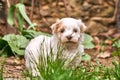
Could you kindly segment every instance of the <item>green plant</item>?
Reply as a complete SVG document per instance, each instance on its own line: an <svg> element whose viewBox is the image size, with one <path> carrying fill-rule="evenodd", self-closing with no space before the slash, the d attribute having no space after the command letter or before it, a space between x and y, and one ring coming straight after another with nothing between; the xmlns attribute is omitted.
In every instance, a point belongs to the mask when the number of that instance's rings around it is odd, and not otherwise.
<svg viewBox="0 0 120 80"><path fill-rule="evenodd" d="M91 36L87 34L84 34L84 39L83 44L86 49L90 49L94 48L94 44L92 43L92 39L93 40Z"/></svg>
<svg viewBox="0 0 120 80"><path fill-rule="evenodd" d="M16 54L20 56L22 55L23 57L24 53L24 50L29 41L29 39L31 39L39 35L45 35L50 36L50 35L45 33L39 32L32 30L28 30L32 28L34 29L34 26L37 24L32 23L28 17L25 11L25 7L24 4L20 3L19 3L15 5L11 5L8 11L8 16L7 20L10 25L14 26L19 30L20 34L21 35L10 34L6 35L2 38L0 38L0 56L5 56L12 55L12 54L16 55ZM24 21L26 21L27 22L29 26L27 30L25 30L23 26L24 26ZM20 1L23 2L23 0Z"/></svg>
<svg viewBox="0 0 120 80"><path fill-rule="evenodd" d="M2 64L0 70L0 80L4 80L3 77L3 73L5 62L5 60L3 60L1 64Z"/></svg>
<svg viewBox="0 0 120 80"><path fill-rule="evenodd" d="M117 48L115 49L117 50L112 53L115 57L116 54L116 56L120 56L120 39L118 40L113 43L113 47Z"/></svg>
<svg viewBox="0 0 120 80"><path fill-rule="evenodd" d="M10 48L11 47L9 47L7 42L1 38L0 39L0 56L4 56L3 57L8 56L8 53L10 56L12 52Z"/></svg>
<svg viewBox="0 0 120 80"><path fill-rule="evenodd" d="M91 59L91 56L86 53L85 52L82 56L82 61L88 61L88 63Z"/></svg>
<svg viewBox="0 0 120 80"><path fill-rule="evenodd" d="M94 48L94 44L92 42L93 40L91 36L87 34L84 34L84 39L83 44L85 49L90 49ZM91 59L91 58L88 54L84 53L83 52L82 60L85 61L90 61Z"/></svg>
<svg viewBox="0 0 120 80"><path fill-rule="evenodd" d="M51 35L52 34L42 33L44 32L39 32L32 30L24 30L23 32L22 30L22 35L26 37L28 39L32 39L40 35L45 35L50 37Z"/></svg>
<svg viewBox="0 0 120 80"><path fill-rule="evenodd" d="M113 70L113 74L116 79L116 80L120 80L120 62L118 63L115 61L113 61L114 66Z"/></svg>
<svg viewBox="0 0 120 80"><path fill-rule="evenodd" d="M20 56L23 55L24 55L24 50L28 43L28 41L25 37L21 35L9 34L7 35L6 35L2 38L0 40L1 50L2 48L1 55L4 56L2 55L7 56L12 54L10 53L14 53L15 56L16 54ZM9 53L9 51L10 51L10 52Z"/></svg>
<svg viewBox="0 0 120 80"><path fill-rule="evenodd" d="M23 28L24 25L24 19L29 25L28 29L33 28L35 28L33 27L37 24L31 22L27 15L25 11L25 7L24 4L20 3L19 3L15 5L11 5L8 11L8 16L7 20L9 24L15 26L21 33L24 29L23 30L24 26ZM18 21L18 22L17 23L17 21Z"/></svg>
<svg viewBox="0 0 120 80"><path fill-rule="evenodd" d="M46 58L41 55L40 58L40 59L42 62L41 64L41 61L38 65L38 67L40 74L40 76L35 77L34 78L31 74L27 76L28 78L29 76L30 80L119 80L120 78L120 72L119 74L120 68L120 63L118 64L115 62L113 62L113 68L111 68L107 66L103 66L98 62L97 61L97 65L93 65L90 63L89 62L86 66L82 66L81 64L76 68L68 68L70 67L64 68L64 60L61 60L58 58L55 60L52 59L54 58L47 56L47 58ZM58 54L60 54L59 51ZM52 52L51 53L52 55ZM59 58L59 55L58 56Z"/></svg>

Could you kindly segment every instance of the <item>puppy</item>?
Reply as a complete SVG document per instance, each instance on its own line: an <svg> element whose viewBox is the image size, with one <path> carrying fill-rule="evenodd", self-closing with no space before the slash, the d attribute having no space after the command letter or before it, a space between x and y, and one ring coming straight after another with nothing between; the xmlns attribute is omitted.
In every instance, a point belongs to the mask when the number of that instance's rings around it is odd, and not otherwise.
<svg viewBox="0 0 120 80"><path fill-rule="evenodd" d="M26 68L30 71L30 70L32 71L32 75L34 76L38 76L39 74L39 72L37 68L37 64L39 64L39 59L41 54L46 57L46 56L51 54L49 54L51 50L52 49L54 55L54 59L56 59L56 57L58 49L58 44L61 47L63 47L63 51L61 53L61 59L65 59L66 60L64 64L64 66L70 66L75 65L73 66L78 66L79 62L80 64L82 54L84 51L84 45L83 47L82 42L84 39L84 32L86 29L87 28L81 20L79 20L72 18L62 18L61 20L57 20L56 23L55 23L51 26L52 32L52 37L48 37L43 35L41 35L31 40L27 47L26 46L25 53L25 64Z"/></svg>

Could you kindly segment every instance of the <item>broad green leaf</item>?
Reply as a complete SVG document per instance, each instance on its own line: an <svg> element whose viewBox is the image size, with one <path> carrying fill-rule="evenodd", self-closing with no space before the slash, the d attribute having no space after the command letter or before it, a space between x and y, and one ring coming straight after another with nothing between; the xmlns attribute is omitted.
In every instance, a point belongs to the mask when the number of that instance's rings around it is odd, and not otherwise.
<svg viewBox="0 0 120 80"><path fill-rule="evenodd" d="M25 11L25 7L24 4L20 3L15 6L18 8L18 9L23 18L25 19L30 26L29 27L29 28L33 28L35 25L36 24L32 24L32 23L27 15Z"/></svg>
<svg viewBox="0 0 120 80"><path fill-rule="evenodd" d="M87 34L84 34L84 39L83 44L86 49L90 49L94 48L94 44L92 43L92 39L93 40L91 36Z"/></svg>
<svg viewBox="0 0 120 80"><path fill-rule="evenodd" d="M8 11L8 14L7 21L10 25L14 25L14 16L15 6L13 5L11 5Z"/></svg>
<svg viewBox="0 0 120 80"><path fill-rule="evenodd" d="M2 39L0 39L0 56L4 57L9 56L10 56L12 52L7 42L8 41L6 41Z"/></svg>
<svg viewBox="0 0 120 80"><path fill-rule="evenodd" d="M94 48L94 44L91 42L86 42L88 43L83 43L85 49L90 49Z"/></svg>
<svg viewBox="0 0 120 80"><path fill-rule="evenodd" d="M21 32L23 29L24 19L23 18L20 13L21 12L17 12L16 15L16 19L17 17L18 23L20 28L19 28Z"/></svg>
<svg viewBox="0 0 120 80"><path fill-rule="evenodd" d="M87 54L83 54L85 55L82 55L82 60L85 61L90 61L91 60L91 56Z"/></svg>
<svg viewBox="0 0 120 80"><path fill-rule="evenodd" d="M50 34L39 32L32 30L25 30L22 32L22 36L23 35L29 39L31 39L40 35L52 36Z"/></svg>
<svg viewBox="0 0 120 80"><path fill-rule="evenodd" d="M91 42L93 40L91 36L87 34L84 34L84 43Z"/></svg>
<svg viewBox="0 0 120 80"><path fill-rule="evenodd" d="M8 34L10 35L5 35L3 38L3 40L7 41L9 46L10 46L11 49L14 54L14 52L19 55L24 55L24 50L28 43L28 41L24 36L12 34Z"/></svg>
<svg viewBox="0 0 120 80"><path fill-rule="evenodd" d="M6 41L0 38L0 50L8 43Z"/></svg>

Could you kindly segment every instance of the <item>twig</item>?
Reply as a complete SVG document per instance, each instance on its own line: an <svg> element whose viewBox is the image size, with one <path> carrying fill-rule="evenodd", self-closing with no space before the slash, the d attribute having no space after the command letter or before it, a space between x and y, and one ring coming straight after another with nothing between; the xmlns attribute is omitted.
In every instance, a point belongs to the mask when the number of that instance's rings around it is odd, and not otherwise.
<svg viewBox="0 0 120 80"><path fill-rule="evenodd" d="M63 1L65 8L65 12L67 17L70 17L70 15L66 5L66 0L63 0Z"/></svg>
<svg viewBox="0 0 120 80"><path fill-rule="evenodd" d="M8 8L10 7L10 3L9 0L7 0L7 4Z"/></svg>
<svg viewBox="0 0 120 80"><path fill-rule="evenodd" d="M46 26L50 26L50 23L45 19L43 15L42 16L40 9L41 11L41 3L39 3L39 14L42 19L45 23L46 24L48 25Z"/></svg>
<svg viewBox="0 0 120 80"><path fill-rule="evenodd" d="M33 16L33 12L34 6L34 0L32 0L31 5L31 9L30 18L32 21Z"/></svg>
<svg viewBox="0 0 120 80"><path fill-rule="evenodd" d="M118 7L117 16L117 25L118 29L117 29L120 34L120 1L118 1L118 4L117 9Z"/></svg>
<svg viewBox="0 0 120 80"><path fill-rule="evenodd" d="M56 0L56 5L58 8L58 4L59 0Z"/></svg>

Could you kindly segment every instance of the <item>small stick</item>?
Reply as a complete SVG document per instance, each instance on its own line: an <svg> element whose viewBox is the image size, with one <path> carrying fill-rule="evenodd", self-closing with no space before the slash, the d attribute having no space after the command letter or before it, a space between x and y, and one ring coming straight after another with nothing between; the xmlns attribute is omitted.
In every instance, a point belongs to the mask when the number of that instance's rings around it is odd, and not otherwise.
<svg viewBox="0 0 120 80"><path fill-rule="evenodd" d="M70 15L66 5L66 0L63 0L63 1L65 8L65 12L67 17L70 17Z"/></svg>
<svg viewBox="0 0 120 80"><path fill-rule="evenodd" d="M9 0L7 0L7 7L9 8L10 7L10 3Z"/></svg>
<svg viewBox="0 0 120 80"><path fill-rule="evenodd" d="M32 21L33 15L34 10L33 12L34 6L34 0L32 0L31 5L31 9L30 18Z"/></svg>
<svg viewBox="0 0 120 80"><path fill-rule="evenodd" d="M50 23L45 19L43 15L42 16L40 9L41 11L41 4L39 2L39 14L42 19L47 25L48 26L50 26Z"/></svg>
<svg viewBox="0 0 120 80"><path fill-rule="evenodd" d="M117 15L117 25L118 29L117 29L120 34L120 1L118 1L117 10L118 8Z"/></svg>

